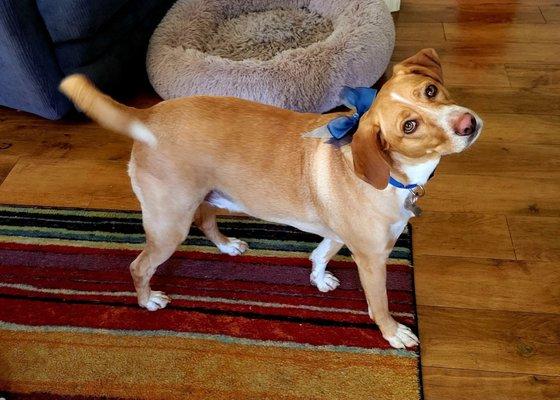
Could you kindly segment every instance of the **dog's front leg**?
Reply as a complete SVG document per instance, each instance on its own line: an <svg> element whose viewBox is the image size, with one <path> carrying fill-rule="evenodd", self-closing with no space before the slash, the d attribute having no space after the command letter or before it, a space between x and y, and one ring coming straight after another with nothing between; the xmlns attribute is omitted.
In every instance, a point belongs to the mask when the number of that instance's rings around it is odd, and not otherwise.
<svg viewBox="0 0 560 400"><path fill-rule="evenodd" d="M336 289L340 283L338 279L330 272L326 270L327 264L330 260L342 248L343 243L327 238L325 238L311 254L309 258L312 262L312 271L310 275L310 282L317 287L320 292L327 292Z"/></svg>
<svg viewBox="0 0 560 400"><path fill-rule="evenodd" d="M393 348L403 348L415 346L419 343L419 340L409 328L395 321L389 312L386 284L386 263L387 255L383 254L365 253L356 253L353 256L358 266L359 274L362 286L365 292L367 301L369 306L369 314L379 327L383 336L390 344Z"/></svg>

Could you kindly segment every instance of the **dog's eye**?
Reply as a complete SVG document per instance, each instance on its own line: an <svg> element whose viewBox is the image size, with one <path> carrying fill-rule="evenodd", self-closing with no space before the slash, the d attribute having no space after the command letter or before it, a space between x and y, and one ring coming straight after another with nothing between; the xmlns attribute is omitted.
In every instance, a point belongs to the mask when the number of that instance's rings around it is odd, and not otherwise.
<svg viewBox="0 0 560 400"><path fill-rule="evenodd" d="M403 126L403 130L405 134L410 134L414 132L417 129L418 123L416 120L408 120L404 122Z"/></svg>
<svg viewBox="0 0 560 400"><path fill-rule="evenodd" d="M438 92L438 90L437 86L431 84L427 86L425 90L425 94L428 98L432 98L436 96Z"/></svg>

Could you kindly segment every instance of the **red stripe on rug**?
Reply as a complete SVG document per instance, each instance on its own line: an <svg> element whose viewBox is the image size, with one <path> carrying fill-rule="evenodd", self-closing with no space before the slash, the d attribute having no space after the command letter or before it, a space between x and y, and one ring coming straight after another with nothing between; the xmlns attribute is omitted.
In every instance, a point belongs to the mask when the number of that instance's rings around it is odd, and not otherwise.
<svg viewBox="0 0 560 400"><path fill-rule="evenodd" d="M315 345L342 345L355 347L388 349L390 347L373 324L352 326L348 324L333 326L330 321L302 321L298 319L293 321L277 320L269 317L260 319L255 316L223 315L210 314L196 311L186 311L167 308L153 313L136 307L120 307L113 304L84 304L43 301L39 302L26 299L0 298L0 320L13 323L36 326L50 325L143 331L159 330L222 335L259 340L287 341Z"/></svg>
<svg viewBox="0 0 560 400"><path fill-rule="evenodd" d="M293 287L288 285L260 283L254 282L209 280L177 277L156 277L153 281L153 286L170 293L197 296L208 296L247 300L275 302L355 309L362 310L367 307L364 295L361 290L344 290L340 289L327 293L321 293L314 287L310 285ZM32 267L14 267L0 266L1 281L8 283L26 284L39 287L50 288L64 288L78 290L117 291L134 291L129 272L104 272L51 268L47 271L43 272ZM408 292L388 290L388 297L393 311L414 313L412 293Z"/></svg>
<svg viewBox="0 0 560 400"><path fill-rule="evenodd" d="M22 250L66 254L89 254L96 255L100 254L113 255L120 255L124 254L131 255L132 259L140 253L140 250L134 250L122 248L118 249L106 249L90 247L44 244L29 244L10 242L0 242L0 249ZM252 263L262 265L273 265L310 267L311 263L307 258L301 257L256 256L247 255L235 256L235 259L240 263ZM231 261L231 256L224 254L218 254L195 251L181 251L179 250L174 253L174 257L195 260L220 261L225 262ZM331 260L328 266L336 268L355 268L355 263L352 261ZM396 264L388 266L393 269L405 271L410 267L406 265Z"/></svg>
<svg viewBox="0 0 560 400"><path fill-rule="evenodd" d="M366 312L367 304L360 310L360 314L342 311L331 308L324 310L316 310L303 307L298 308L287 305L283 307L279 306L270 306L262 304L247 304L223 301L214 301L210 299L186 299L176 297L172 299L173 308L183 310L201 308L209 311L218 311L242 313L255 313L264 316L280 316L297 317L303 319L321 319L328 321L347 323L370 323L370 319ZM27 298L36 301L43 299L47 301L54 298L69 302L84 301L103 303L112 303L125 306L137 306L136 297L132 296L113 295L109 296L92 293L43 293L17 288L1 287L0 291L1 295L17 296L22 299ZM397 321L407 324L414 323L414 318L396 316Z"/></svg>
<svg viewBox="0 0 560 400"><path fill-rule="evenodd" d="M241 314L246 313L257 314L260 316L296 317L302 320L320 319L326 321L346 323L361 323L365 324L370 323L369 316L362 314L358 315L349 313L339 312L330 312L284 307L266 307L258 305L249 305L202 301L194 301L186 299L179 299L175 298L172 301L170 308L182 312L189 312L189 310L202 309L209 312L214 312L221 311L227 313L236 313ZM3 288L1 296L15 296L35 301L39 301L43 300L47 302L51 299L55 298L68 303L77 302L85 302L102 304L109 303L116 307L123 306L137 306L136 298L117 296L102 296L94 294L66 294L30 293L26 291L12 288ZM401 318L405 324L408 318Z"/></svg>
<svg viewBox="0 0 560 400"><path fill-rule="evenodd" d="M167 277L184 277L213 280L232 280L274 284L281 282L287 285L309 287L309 267L290 268L282 265L266 266L256 263L241 263L238 258L230 257L226 261L198 260L182 259L173 257L157 269L156 279ZM93 270L103 273L109 271L127 272L132 258L121 253L110 256L105 254L93 255L49 253L35 251L31 252L18 250L0 250L0 263L8 267L34 267L37 272L46 271L50 273L53 268L59 268L58 272L66 269L65 275L80 270ZM411 270L408 266L404 271L396 266L389 266L387 276L387 286L389 290L412 291ZM356 268L346 269L328 268L337 275L341 281L340 289L357 289L361 288Z"/></svg>

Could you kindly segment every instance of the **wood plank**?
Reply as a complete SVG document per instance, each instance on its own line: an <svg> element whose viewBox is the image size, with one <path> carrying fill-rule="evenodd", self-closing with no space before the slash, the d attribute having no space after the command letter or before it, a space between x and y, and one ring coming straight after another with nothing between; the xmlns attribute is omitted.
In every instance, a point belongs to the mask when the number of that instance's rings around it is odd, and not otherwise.
<svg viewBox="0 0 560 400"><path fill-rule="evenodd" d="M26 125L3 122L0 126L1 142L9 146L6 150L2 151L3 154L16 156L43 157L51 159L59 158L119 160L126 161L130 155L132 141L123 135L107 131L90 122L86 124L57 126L52 124L50 120L46 123Z"/></svg>
<svg viewBox="0 0 560 400"><path fill-rule="evenodd" d="M485 112L483 116L484 124L484 129L482 134L478 140L476 146L483 142L494 143L537 144L548 145L559 145L560 143L560 116L499 113L487 113Z"/></svg>
<svg viewBox="0 0 560 400"><path fill-rule="evenodd" d="M424 23L420 24L416 23L403 23L401 22L396 25L396 36L397 40L411 40L434 41L440 42L445 41L443 26L441 23Z"/></svg>
<svg viewBox="0 0 560 400"><path fill-rule="evenodd" d="M0 149L0 185L15 165L18 159L18 157L4 155Z"/></svg>
<svg viewBox="0 0 560 400"><path fill-rule="evenodd" d="M500 87L509 88L510 84L504 64L488 64L472 62L443 62L442 66L444 77L445 85L470 86L477 86Z"/></svg>
<svg viewBox="0 0 560 400"><path fill-rule="evenodd" d="M424 2L416 2L404 1L398 14L398 22L432 23L435 21L447 23L454 22L467 23L471 22L491 24L496 23L544 23L545 19L537 6L525 6L507 7L503 4L491 3L489 2L482 7L474 7L468 3L454 4L450 1L440 4L432 4L428 1Z"/></svg>
<svg viewBox="0 0 560 400"><path fill-rule="evenodd" d="M14 119L19 118L19 120L27 122L34 121L48 121L43 118L30 113L25 112L17 110L0 105L0 126L5 122L10 119ZM56 121L56 123L66 123L63 121Z"/></svg>
<svg viewBox="0 0 560 400"><path fill-rule="evenodd" d="M501 6L505 9L515 9L522 6L531 6L558 5L560 4L560 0L404 0L403 3L408 4L428 4L441 7L443 6L450 5L456 7L463 7L473 9L475 10L488 5Z"/></svg>
<svg viewBox="0 0 560 400"><path fill-rule="evenodd" d="M480 86L509 88L510 84L504 64L489 64L470 62L442 62L442 66L445 84L455 86ZM392 61L389 65L386 73L386 77L391 77L393 66L398 62Z"/></svg>
<svg viewBox="0 0 560 400"><path fill-rule="evenodd" d="M474 87L455 86L448 87L455 100L462 105L486 112L491 113L541 114L552 115L560 115L560 93L553 93L549 91L539 92L526 89L485 87Z"/></svg>
<svg viewBox="0 0 560 400"><path fill-rule="evenodd" d="M395 47L392 57L392 61L400 61L414 54L423 47L435 47L443 62L452 62L456 63L469 62L495 64L507 63L554 64L558 62L558 58L557 54L560 54L560 43L491 43L455 42L427 43L422 41L408 40L398 40Z"/></svg>
<svg viewBox="0 0 560 400"><path fill-rule="evenodd" d="M58 193L47 193L43 194L39 198L35 193L25 192L0 192L0 204L11 205L27 205L32 206L55 207L86 208L88 207L91 200L91 196L86 194L70 194L62 196Z"/></svg>
<svg viewBox="0 0 560 400"><path fill-rule="evenodd" d="M473 370L453 369L434 367L423 367L423 376L425 400L440 400L444 399L463 400L557 400L560 392L560 378L552 376L490 372Z"/></svg>
<svg viewBox="0 0 560 400"><path fill-rule="evenodd" d="M131 190L129 196L112 196L109 194L105 196L97 195L93 195L87 207L94 209L123 210L130 211L140 211L141 209L140 205L138 201Z"/></svg>
<svg viewBox="0 0 560 400"><path fill-rule="evenodd" d="M486 310L480 310L418 306L422 348L422 362L425 367L440 367L543 375L560 376L560 315Z"/></svg>
<svg viewBox="0 0 560 400"><path fill-rule="evenodd" d="M558 43L560 40L560 29L551 29L549 25L545 24L511 24L507 23L503 24L484 24L470 23L466 24L458 23L444 23L445 38L449 41L457 41L473 43L496 43L500 44L509 42L520 43Z"/></svg>
<svg viewBox="0 0 560 400"><path fill-rule="evenodd" d="M557 262L560 257L560 218L556 217L524 217L510 216L508 220L509 227L517 258L521 260L548 260Z"/></svg>
<svg viewBox="0 0 560 400"><path fill-rule="evenodd" d="M541 179L560 179L560 148L556 146L520 144L510 143L506 144L480 142L475 144L463 153L446 157L442 161L438 167L437 174L500 176L515 178L519 177Z"/></svg>
<svg viewBox="0 0 560 400"><path fill-rule="evenodd" d="M505 67L507 75L512 87L517 88L552 90L557 94L560 89L560 64L550 65L539 65L517 64L507 64ZM560 26L558 30L560 31Z"/></svg>
<svg viewBox="0 0 560 400"><path fill-rule="evenodd" d="M544 18L547 23L560 23L560 4L557 4L553 5L542 5L539 7L542 13Z"/></svg>
<svg viewBox="0 0 560 400"><path fill-rule="evenodd" d="M552 313L560 314L560 276L556 262L525 261L433 256L419 255L414 259L416 299L418 305L464 308L494 310Z"/></svg>
<svg viewBox="0 0 560 400"><path fill-rule="evenodd" d="M451 174L443 173L445 169L441 168L427 186L427 194L418 202L421 208L431 211L489 213L511 215L519 215L560 216L560 203L557 198L560 191L560 179L546 179L527 178L523 176L513 177L490 174L486 176L480 175Z"/></svg>
<svg viewBox="0 0 560 400"><path fill-rule="evenodd" d="M129 195L131 190L129 180L126 174L126 163L121 161L108 161L52 159L23 157L18 160L8 176L0 186L0 203L11 204L29 204L61 206L68 206L73 205L83 207L88 206L91 201L93 195L104 195L108 193L116 197Z"/></svg>
<svg viewBox="0 0 560 400"><path fill-rule="evenodd" d="M495 215L468 213L449 213L425 211L421 217L412 220L414 234L413 239L414 252L416 256L425 255L456 256L504 259L515 259L514 253L505 216L501 215Z"/></svg>

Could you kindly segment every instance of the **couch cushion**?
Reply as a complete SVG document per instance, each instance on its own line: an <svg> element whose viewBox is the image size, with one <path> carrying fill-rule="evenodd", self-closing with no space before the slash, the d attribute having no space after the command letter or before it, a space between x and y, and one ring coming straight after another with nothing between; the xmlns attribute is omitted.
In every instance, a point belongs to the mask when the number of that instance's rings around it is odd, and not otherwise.
<svg viewBox="0 0 560 400"><path fill-rule="evenodd" d="M55 48L56 56L60 66L64 73L68 73L79 67L94 63L111 51L111 48L123 42L130 44L129 53L131 57L140 48L145 48L149 38L155 27L170 5L171 1L167 0L135 0L127 3L91 37L56 43ZM122 57L129 58L125 52Z"/></svg>
<svg viewBox="0 0 560 400"><path fill-rule="evenodd" d="M42 22L34 0L11 0L0 2L0 104L13 108L30 112L52 119L60 118L71 106L70 102L56 89L63 76L56 61L49 36Z"/></svg>
<svg viewBox="0 0 560 400"><path fill-rule="evenodd" d="M134 1L128 0L47 0L36 0L37 6L49 33L54 43L67 41L90 37L94 36L126 3L134 3Z"/></svg>

